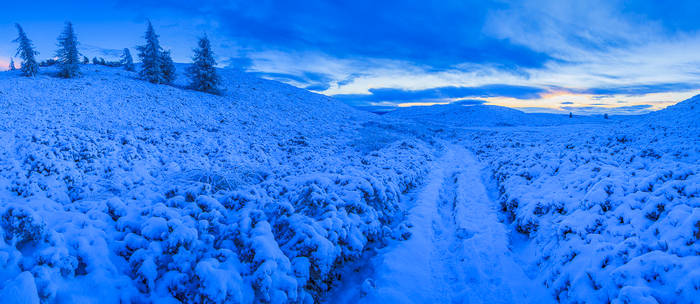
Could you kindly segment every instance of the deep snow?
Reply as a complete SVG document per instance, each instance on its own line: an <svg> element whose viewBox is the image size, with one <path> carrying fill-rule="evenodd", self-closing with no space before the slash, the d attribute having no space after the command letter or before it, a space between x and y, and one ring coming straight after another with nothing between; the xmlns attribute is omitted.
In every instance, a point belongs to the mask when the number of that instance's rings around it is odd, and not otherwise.
<svg viewBox="0 0 700 304"><path fill-rule="evenodd" d="M222 70L225 93L221 97L185 90L183 77L173 86L151 85L120 69L89 65L80 79L57 79L46 69L33 80L11 72L0 73L0 247L0 299L22 303L283 303L287 302L374 303L692 303L700 297L700 122L700 97L648 115L610 118L525 113L500 107L452 105L403 109L381 116L355 110L330 98L235 71Z"/></svg>

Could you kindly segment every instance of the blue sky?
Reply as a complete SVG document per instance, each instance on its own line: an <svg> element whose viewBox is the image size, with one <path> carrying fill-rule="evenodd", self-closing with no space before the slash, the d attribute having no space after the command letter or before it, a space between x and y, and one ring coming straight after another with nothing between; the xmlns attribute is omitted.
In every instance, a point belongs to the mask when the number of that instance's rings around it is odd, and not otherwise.
<svg viewBox="0 0 700 304"><path fill-rule="evenodd" d="M473 1L469 0L417 1L228 1L206 0L196 1L110 0L97 1L35 1L36 10L23 10L21 1L5 4L6 13L0 19L0 64L5 67L16 46L11 41L16 37L13 22L21 23L39 49L41 58L51 57L64 21L73 21L86 55L112 57L125 47L133 47L141 43L145 20L152 19L164 47L172 50L175 61L187 62L198 36L205 32L213 39L220 65L245 70L335 97L355 105L409 105L436 104L478 99L486 103L521 108L528 111L593 113L638 113L661 108L700 92L700 22L696 15L700 8L698 1Z"/></svg>

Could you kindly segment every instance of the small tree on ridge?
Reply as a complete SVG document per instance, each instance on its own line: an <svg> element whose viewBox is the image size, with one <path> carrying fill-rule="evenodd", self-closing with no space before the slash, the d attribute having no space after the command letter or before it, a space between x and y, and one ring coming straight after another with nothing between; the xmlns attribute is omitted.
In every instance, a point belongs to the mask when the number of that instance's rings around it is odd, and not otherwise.
<svg viewBox="0 0 700 304"><path fill-rule="evenodd" d="M128 48L124 48L121 58L121 59L120 63L124 66L125 70L129 71L133 71L135 70L135 66L133 62L133 58Z"/></svg>
<svg viewBox="0 0 700 304"><path fill-rule="evenodd" d="M162 49L159 43L158 36L155 32L150 21L148 21L147 30L145 35L146 43L145 45L137 47L139 53L138 55L142 62L140 71L139 72L139 76L143 79L155 84L164 83L161 70L162 66Z"/></svg>
<svg viewBox="0 0 700 304"><path fill-rule="evenodd" d="M161 59L161 67L162 79L162 83L167 84L171 84L176 78L176 69L173 61L171 57L171 51L165 51L160 53Z"/></svg>
<svg viewBox="0 0 700 304"><path fill-rule="evenodd" d="M34 48L32 41L28 38L22 27L18 24L15 24L18 31L18 38L13 41L19 44L16 55L22 59L21 70L23 75L29 77L35 76L38 72L38 64L35 57L38 53Z"/></svg>
<svg viewBox="0 0 700 304"><path fill-rule="evenodd" d="M199 39L198 48L194 50L193 63L187 70L187 74L190 79L190 88L199 91L215 94L220 93L219 88L220 79L216 71L216 62L211 47L211 43L206 35Z"/></svg>
<svg viewBox="0 0 700 304"><path fill-rule="evenodd" d="M58 39L59 43L58 44L59 48L56 54L58 58L59 76L66 78L72 78L78 76L80 72L79 71L81 61L80 58L80 54L77 48L78 44L76 36L71 22L67 22L63 32Z"/></svg>

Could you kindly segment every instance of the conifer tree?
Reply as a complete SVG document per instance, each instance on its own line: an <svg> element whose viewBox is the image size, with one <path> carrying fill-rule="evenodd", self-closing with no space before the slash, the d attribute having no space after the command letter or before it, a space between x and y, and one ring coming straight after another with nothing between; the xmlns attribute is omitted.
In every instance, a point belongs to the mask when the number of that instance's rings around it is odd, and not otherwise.
<svg viewBox="0 0 700 304"><path fill-rule="evenodd" d="M135 69L135 65L134 65L132 56L129 49L128 48L124 48L120 63L124 66L125 70L130 71L134 71Z"/></svg>
<svg viewBox="0 0 700 304"><path fill-rule="evenodd" d="M23 60L21 66L21 70L23 75L29 77L35 76L38 72L38 64L35 57L38 53L34 48L32 41L28 38L26 34L20 25L16 23L16 27L18 31L18 38L13 41L19 43L19 46L16 54Z"/></svg>
<svg viewBox="0 0 700 304"><path fill-rule="evenodd" d="M138 55L142 62L140 71L139 72L139 76L143 79L155 84L164 83L163 74L161 70L163 63L162 49L159 43L158 36L155 32L150 21L149 20L146 33L144 37L146 40L146 44L142 46L138 46L139 53Z"/></svg>
<svg viewBox="0 0 700 304"><path fill-rule="evenodd" d="M89 64L90 62L89 58L86 56L84 56L83 59L83 64Z"/></svg>
<svg viewBox="0 0 700 304"><path fill-rule="evenodd" d="M193 63L187 70L187 74L190 79L190 88L199 91L215 94L220 93L219 88L220 79L216 71L216 62L211 47L211 43L206 35L199 39L198 48L194 50Z"/></svg>
<svg viewBox="0 0 700 304"><path fill-rule="evenodd" d="M80 54L77 48L78 44L76 36L71 22L67 22L63 33L59 36L58 41L59 48L56 54L58 58L59 76L66 78L72 78L79 75Z"/></svg>
<svg viewBox="0 0 700 304"><path fill-rule="evenodd" d="M173 61L171 57L171 51L165 51L161 53L161 67L162 79L162 83L167 84L171 84L175 80L176 76L176 69Z"/></svg>
<svg viewBox="0 0 700 304"><path fill-rule="evenodd" d="M93 57L92 62L92 64L97 65L100 63L99 59L97 57Z"/></svg>
<svg viewBox="0 0 700 304"><path fill-rule="evenodd" d="M9 67L11 71L15 71L16 69L14 61L14 60L11 56L11 58L10 62Z"/></svg>

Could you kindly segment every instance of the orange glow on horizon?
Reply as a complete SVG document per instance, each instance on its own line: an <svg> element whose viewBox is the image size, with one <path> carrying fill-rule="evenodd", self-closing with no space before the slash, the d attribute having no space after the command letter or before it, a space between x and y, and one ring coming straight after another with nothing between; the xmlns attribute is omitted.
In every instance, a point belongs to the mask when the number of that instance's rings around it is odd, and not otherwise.
<svg viewBox="0 0 700 304"><path fill-rule="evenodd" d="M5 71L9 70L9 60L5 59L0 59L0 71ZM17 64L15 61L15 66L17 66Z"/></svg>

